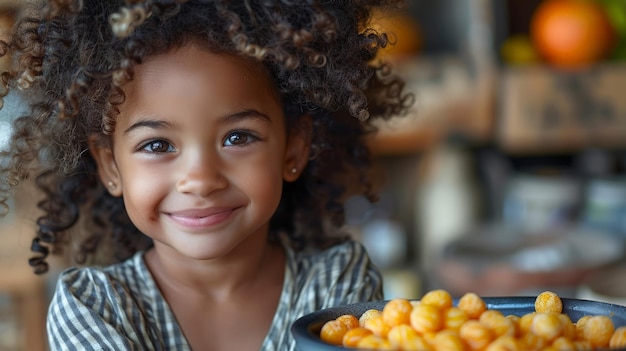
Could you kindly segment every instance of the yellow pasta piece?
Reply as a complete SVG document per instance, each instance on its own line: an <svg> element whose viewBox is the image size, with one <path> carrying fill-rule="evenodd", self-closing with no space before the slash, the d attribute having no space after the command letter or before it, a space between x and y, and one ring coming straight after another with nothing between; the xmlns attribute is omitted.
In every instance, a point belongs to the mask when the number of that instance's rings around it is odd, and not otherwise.
<svg viewBox="0 0 626 351"><path fill-rule="evenodd" d="M462 325L469 320L469 317L465 311L457 307L451 307L443 312L444 325L444 329L459 330Z"/></svg>
<svg viewBox="0 0 626 351"><path fill-rule="evenodd" d="M383 314L382 313L382 311L374 309L368 309L370 310L366 310L359 318L359 325L362 327L364 327L366 321L374 316Z"/></svg>
<svg viewBox="0 0 626 351"><path fill-rule="evenodd" d="M488 310L483 312L479 318L479 322L487 327L494 333L496 337L507 335L514 336L516 333L515 327L512 321L504 316L500 311L494 310Z"/></svg>
<svg viewBox="0 0 626 351"><path fill-rule="evenodd" d="M443 320L441 312L437 307L423 303L418 306L413 308L411 312L410 319L410 324L417 332L422 333L431 332L435 332L440 330L443 324Z"/></svg>
<svg viewBox="0 0 626 351"><path fill-rule="evenodd" d="M626 326L621 326L623 327L618 327L614 332L609 342L609 347L612 349L622 348L626 348Z"/></svg>
<svg viewBox="0 0 626 351"><path fill-rule="evenodd" d="M383 318L386 324L392 327L403 324L410 325L410 315L413 308L409 300L400 298L396 298L391 300L386 303L384 307L382 312Z"/></svg>
<svg viewBox="0 0 626 351"><path fill-rule="evenodd" d="M551 312L537 312L532 320L531 327L531 332L547 341L551 341L560 336L563 328L559 316Z"/></svg>
<svg viewBox="0 0 626 351"><path fill-rule="evenodd" d="M358 344L365 336L372 335L371 330L361 327L357 327L347 331L344 335L343 340L342 338L342 343L344 347L349 347L354 348L358 347Z"/></svg>
<svg viewBox="0 0 626 351"><path fill-rule="evenodd" d="M434 339L437 333L438 332L423 332L425 333L420 333L423 339L429 347L429 351L431 349L434 349Z"/></svg>
<svg viewBox="0 0 626 351"><path fill-rule="evenodd" d="M361 349L372 350L394 350L389 341L385 339L375 335L368 335L359 341L357 348Z"/></svg>
<svg viewBox="0 0 626 351"><path fill-rule="evenodd" d="M558 351L570 351L575 350L575 346L573 340L570 339L564 336L563 336L556 338L552 343L551 347Z"/></svg>
<svg viewBox="0 0 626 351"><path fill-rule="evenodd" d="M430 349L429 345L428 344L423 337L418 336L415 338L409 339L405 341L405 342L402 346L401 350L406 351L429 351Z"/></svg>
<svg viewBox="0 0 626 351"><path fill-rule="evenodd" d="M388 334L388 339L393 347L397 349L404 349L406 345L410 344L412 341L412 339L421 338L415 330L409 325L405 324L403 324L392 327Z"/></svg>
<svg viewBox="0 0 626 351"><path fill-rule="evenodd" d="M584 326L583 335L585 340L586 340L595 348L605 347L609 345L609 342L613 333L615 329L612 320L607 316L591 316L586 322Z"/></svg>
<svg viewBox="0 0 626 351"><path fill-rule="evenodd" d="M371 330L373 334L377 336L382 338L386 338L389 331L390 331L391 327L385 323L384 319L382 314L373 316L365 321L364 328Z"/></svg>
<svg viewBox="0 0 626 351"><path fill-rule="evenodd" d="M592 347L590 343L588 341L584 340L575 340L574 342L574 346L576 351L588 351L592 349Z"/></svg>
<svg viewBox="0 0 626 351"><path fill-rule="evenodd" d="M562 326L562 335L568 339L573 340L576 338L576 326L571 320L569 316L565 314L557 314L558 317Z"/></svg>
<svg viewBox="0 0 626 351"><path fill-rule="evenodd" d="M342 345L343 338L348 330L347 326L343 323L336 320L332 320L325 323L322 327L320 334L320 338L324 341L330 344L337 345Z"/></svg>
<svg viewBox="0 0 626 351"><path fill-rule="evenodd" d="M532 312L530 313L525 314L520 318L519 325L520 333L521 335L528 334L530 331L532 321L536 313L537 312Z"/></svg>
<svg viewBox="0 0 626 351"><path fill-rule="evenodd" d="M353 315L346 314L338 317L335 319L345 324L349 330L360 326L359 324L359 320Z"/></svg>
<svg viewBox="0 0 626 351"><path fill-rule="evenodd" d="M548 342L543 338L533 333L527 333L522 335L520 339L520 345L522 350L541 350L548 346Z"/></svg>
<svg viewBox="0 0 626 351"><path fill-rule="evenodd" d="M441 310L447 309L452 307L453 301L452 297L448 291L441 289L438 289L427 292L420 300L422 304L426 304L434 306Z"/></svg>
<svg viewBox="0 0 626 351"><path fill-rule="evenodd" d="M483 312L487 310L487 306L483 299L476 294L470 292L465 294L460 298L457 306L468 314L469 318L473 319L477 319Z"/></svg>
<svg viewBox="0 0 626 351"><path fill-rule="evenodd" d="M520 325L521 317L516 315L507 315L506 318L510 320L512 322L514 330L514 335L515 337L519 337L521 334L521 330Z"/></svg>
<svg viewBox="0 0 626 351"><path fill-rule="evenodd" d="M484 351L521 351L522 349L520 345L520 341L513 336L506 335L497 338L486 347Z"/></svg>
<svg viewBox="0 0 626 351"><path fill-rule="evenodd" d="M562 313L563 306L562 301L559 296L555 293L551 291L544 291L538 295L535 301L535 311L543 313L554 313L558 314Z"/></svg>
<svg viewBox="0 0 626 351"><path fill-rule="evenodd" d="M592 317L588 315L587 315L577 319L579 320L575 323L576 329L576 338L582 340L584 340L584 330L586 322Z"/></svg>
<svg viewBox="0 0 626 351"><path fill-rule="evenodd" d="M476 320L469 320L461 326L459 331L459 335L464 342L469 345L471 349L476 350L481 350L491 343L495 339L492 331L486 326Z"/></svg>
<svg viewBox="0 0 626 351"><path fill-rule="evenodd" d="M435 351L465 351L465 347L462 340L458 334L453 331L446 330L436 334L433 341L433 344Z"/></svg>

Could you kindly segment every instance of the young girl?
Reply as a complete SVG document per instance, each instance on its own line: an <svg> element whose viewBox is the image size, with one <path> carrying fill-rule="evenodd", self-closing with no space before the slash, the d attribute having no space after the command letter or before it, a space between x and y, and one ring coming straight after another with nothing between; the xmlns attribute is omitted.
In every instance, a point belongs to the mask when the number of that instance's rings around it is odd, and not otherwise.
<svg viewBox="0 0 626 351"><path fill-rule="evenodd" d="M202 0L50 0L40 9L30 10L17 22L12 38L3 46L14 61L13 69L3 74L4 95L13 92L30 105L28 113L15 119L11 141L2 156L0 204L5 205L13 188L32 175L42 195L31 264L37 273L47 272L46 256L68 249L81 268L69 268L60 277L48 314L48 337L52 350L290 350L296 348L289 327L299 316L331 306L381 299L381 278L361 245L338 233L343 221L343 200L353 193L375 198L368 175L370 156L364 137L374 130L370 121L402 113L411 102L400 81L374 59L379 49L387 44L387 36L367 29L368 14L374 7L396 5L394 0L301 0Z"/></svg>

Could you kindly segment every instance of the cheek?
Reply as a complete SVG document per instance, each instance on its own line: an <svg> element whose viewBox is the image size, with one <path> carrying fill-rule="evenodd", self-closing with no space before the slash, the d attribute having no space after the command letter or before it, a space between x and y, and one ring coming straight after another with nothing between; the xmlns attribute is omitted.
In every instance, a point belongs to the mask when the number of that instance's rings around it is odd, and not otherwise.
<svg viewBox="0 0 626 351"><path fill-rule="evenodd" d="M124 197L132 199L133 203L144 204L148 204L158 198L162 197L163 190L162 190L164 186L159 184L157 179L153 178L154 179L145 179L141 181L135 181L128 183L124 190Z"/></svg>
<svg viewBox="0 0 626 351"><path fill-rule="evenodd" d="M282 168L278 165L274 167L268 166L271 164L265 163L265 164L247 172L240 179L239 187L245 187L246 191L245 191L253 201L264 206L269 210L274 211L277 207L281 197L283 181L282 176Z"/></svg>
<svg viewBox="0 0 626 351"><path fill-rule="evenodd" d="M126 209L133 221L139 221L148 216L153 216L159 206L159 204L167 190L166 177L153 174L143 174L137 169L132 173L123 178L123 196Z"/></svg>

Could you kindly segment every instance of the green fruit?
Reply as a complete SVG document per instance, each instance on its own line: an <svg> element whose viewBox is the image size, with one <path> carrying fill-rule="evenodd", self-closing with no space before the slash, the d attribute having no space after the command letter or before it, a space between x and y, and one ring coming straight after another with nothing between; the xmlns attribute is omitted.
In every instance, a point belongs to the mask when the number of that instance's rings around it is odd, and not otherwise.
<svg viewBox="0 0 626 351"><path fill-rule="evenodd" d="M603 6L616 33L617 37L615 46L611 53L609 58L612 60L622 61L626 60L626 0L598 0Z"/></svg>
<svg viewBox="0 0 626 351"><path fill-rule="evenodd" d="M615 29L621 36L626 34L626 1L622 0L601 0L601 4L602 3L611 22Z"/></svg>
<svg viewBox="0 0 626 351"><path fill-rule="evenodd" d="M521 64L526 64L533 63L538 61L538 55L529 37L521 35L510 36L502 45L501 50L502 59L505 63L518 65Z"/></svg>

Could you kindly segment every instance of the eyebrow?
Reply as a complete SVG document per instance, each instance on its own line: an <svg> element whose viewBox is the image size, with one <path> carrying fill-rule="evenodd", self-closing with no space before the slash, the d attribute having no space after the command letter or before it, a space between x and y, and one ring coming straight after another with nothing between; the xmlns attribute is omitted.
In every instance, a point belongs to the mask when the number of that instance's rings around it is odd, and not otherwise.
<svg viewBox="0 0 626 351"><path fill-rule="evenodd" d="M223 120L227 122L231 122L248 119L262 119L271 122L271 118L267 115L257 110L253 109L245 109L241 111L233 114L223 116Z"/></svg>
<svg viewBox="0 0 626 351"><path fill-rule="evenodd" d="M170 123L165 121L158 120L148 119L146 120L142 120L135 123L125 130L123 134L126 135L133 131L134 130L140 128L161 129L170 127L174 126Z"/></svg>
<svg viewBox="0 0 626 351"><path fill-rule="evenodd" d="M254 109L244 109L242 111L227 115L220 118L222 121L231 123L234 122L247 119L261 119L269 122L272 120L269 116ZM140 128L160 129L171 128L175 125L169 122L156 119L144 119L146 120L141 120L135 123L125 130L122 134L126 135L130 133L134 130Z"/></svg>

